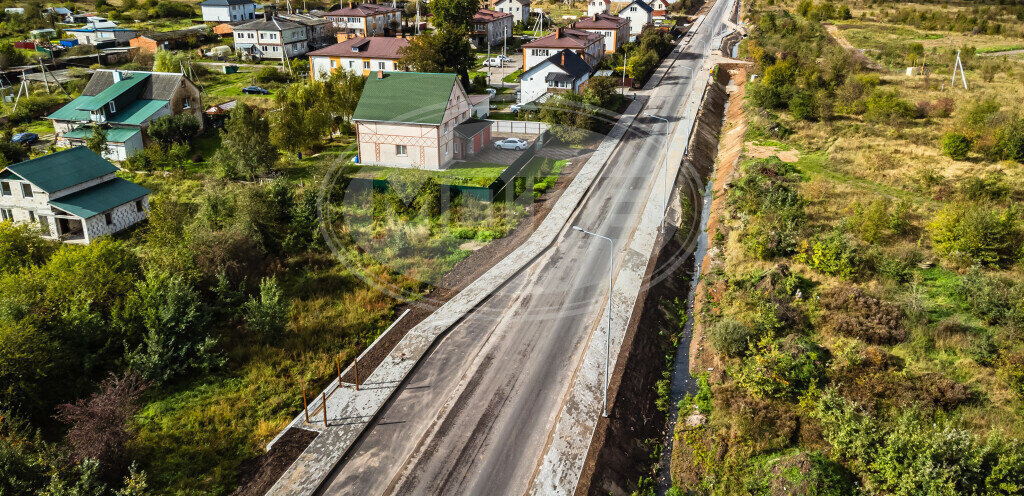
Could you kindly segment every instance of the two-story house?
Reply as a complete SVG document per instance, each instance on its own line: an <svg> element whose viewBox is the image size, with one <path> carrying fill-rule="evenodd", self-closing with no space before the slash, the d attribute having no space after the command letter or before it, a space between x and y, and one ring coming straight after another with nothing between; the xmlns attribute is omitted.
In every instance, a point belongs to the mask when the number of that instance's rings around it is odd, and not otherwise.
<svg viewBox="0 0 1024 496"><path fill-rule="evenodd" d="M604 14L610 12L610 0L588 0L587 16L593 16L599 14Z"/></svg>
<svg viewBox="0 0 1024 496"><path fill-rule="evenodd" d="M394 32L402 23L402 10L387 5L367 4L359 4L354 6L350 2L348 6L324 14L324 18L334 24L341 33L352 34L359 36L371 36L390 33Z"/></svg>
<svg viewBox="0 0 1024 496"><path fill-rule="evenodd" d="M643 0L634 0L627 4L618 12L617 16L623 18L628 19L630 23L630 35L639 35L645 27L651 24L653 20L653 8Z"/></svg>
<svg viewBox="0 0 1024 496"><path fill-rule="evenodd" d="M143 148L148 139L144 132L151 121L164 115L187 113L194 115L202 126L203 120L200 90L182 73L169 73L97 69L84 89L81 95L47 117L53 122L57 145L63 147L82 145L93 134L95 126L102 126L107 133L107 148L103 156L113 160L125 160Z"/></svg>
<svg viewBox="0 0 1024 496"><path fill-rule="evenodd" d="M209 23L218 23L236 21L255 20L256 4L251 0L206 0L200 4L203 21Z"/></svg>
<svg viewBox="0 0 1024 496"><path fill-rule="evenodd" d="M309 50L309 43L307 39L307 28L304 24L267 14L265 19L258 20L235 26L233 30L235 49L256 59L289 59L305 55Z"/></svg>
<svg viewBox="0 0 1024 496"><path fill-rule="evenodd" d="M583 86L589 79L593 69L581 57L571 50L564 48L523 73L520 79L520 94L518 103L522 104L532 102L547 93L556 93L572 91L579 92Z"/></svg>
<svg viewBox="0 0 1024 496"><path fill-rule="evenodd" d="M327 46L335 41L328 30L333 26L329 21L318 16L307 14L297 14L278 14L278 18L294 22L304 26L306 30L306 39L308 46L307 50L310 50Z"/></svg>
<svg viewBox="0 0 1024 496"><path fill-rule="evenodd" d="M513 35L513 25L514 23L512 14L481 8L474 15L472 19L473 31L470 36L471 43L477 48L483 48L497 45L507 38Z"/></svg>
<svg viewBox="0 0 1024 496"><path fill-rule="evenodd" d="M356 130L359 162L365 164L436 170L446 169L454 160L471 156L490 143L490 121L481 121L473 118L472 105L456 74L397 72L379 71L368 78L352 118Z"/></svg>
<svg viewBox="0 0 1024 496"><path fill-rule="evenodd" d="M654 19L664 19L667 17L668 11L670 7L670 2L667 0L650 0L649 5L652 9L652 14Z"/></svg>
<svg viewBox="0 0 1024 496"><path fill-rule="evenodd" d="M138 35L138 31L133 29L110 27L99 28L91 27L84 27L73 29L65 29L64 32L75 37L79 44L86 45L101 45L106 46L125 45Z"/></svg>
<svg viewBox="0 0 1024 496"><path fill-rule="evenodd" d="M77 147L7 166L0 173L0 220L39 225L41 237L85 245L100 236L116 233L147 218L150 190L114 175L118 168L87 148Z"/></svg>
<svg viewBox="0 0 1024 496"><path fill-rule="evenodd" d="M606 53L614 53L619 47L628 42L630 35L630 24L629 20L608 14L603 14L599 13L592 16L582 18L573 24L573 28L575 29L597 33L602 35L604 39L604 46Z"/></svg>
<svg viewBox="0 0 1024 496"><path fill-rule="evenodd" d="M504 13L512 14L514 23L521 22L525 24L529 22L531 4L531 0L499 0L494 3L493 10Z"/></svg>
<svg viewBox="0 0 1024 496"><path fill-rule="evenodd" d="M599 33L569 28L556 28L555 32L522 45L524 59L523 72L563 49L570 49L579 55L590 67L596 67L605 52L603 35Z"/></svg>
<svg viewBox="0 0 1024 496"><path fill-rule="evenodd" d="M367 76L373 71L381 70L391 72L402 70L399 63L403 51L409 44L408 40L404 38L380 37L357 37L309 53L311 77L315 80L322 80L327 78L334 72L338 70L345 70Z"/></svg>

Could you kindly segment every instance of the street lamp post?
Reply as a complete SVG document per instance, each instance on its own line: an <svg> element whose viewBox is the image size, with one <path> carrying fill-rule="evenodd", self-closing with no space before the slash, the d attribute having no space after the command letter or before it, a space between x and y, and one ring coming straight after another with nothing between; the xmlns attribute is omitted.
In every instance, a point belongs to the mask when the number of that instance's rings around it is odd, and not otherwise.
<svg viewBox="0 0 1024 496"><path fill-rule="evenodd" d="M625 83L626 69L628 50L628 45L624 50L623 58L622 77L622 81L621 86L622 88L621 93L624 98Z"/></svg>
<svg viewBox="0 0 1024 496"><path fill-rule="evenodd" d="M669 197L668 174L667 159L668 161L668 150L666 147L666 155L663 161L663 186L664 190L663 203L663 213L660 228L660 232L665 233L665 219L667 216L667 204ZM664 122L666 126L666 141L668 141L669 122L666 118L657 116L649 113L645 113L646 116L660 120Z"/></svg>
<svg viewBox="0 0 1024 496"><path fill-rule="evenodd" d="M578 226L573 226L572 229L603 239L609 243L609 270L608 274L609 290L606 309L606 350L605 361L604 388L602 406L602 416L608 418L607 405L607 396L609 384L609 375L611 320L612 278L613 272L614 243L612 239L608 237L588 231Z"/></svg>

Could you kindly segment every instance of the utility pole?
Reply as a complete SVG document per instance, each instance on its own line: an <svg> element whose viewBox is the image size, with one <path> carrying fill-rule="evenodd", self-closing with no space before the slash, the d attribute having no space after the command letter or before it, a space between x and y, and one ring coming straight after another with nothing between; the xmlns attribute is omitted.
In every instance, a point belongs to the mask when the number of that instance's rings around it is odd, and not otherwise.
<svg viewBox="0 0 1024 496"><path fill-rule="evenodd" d="M506 26L503 30L504 35L503 40L503 50L502 54L503 58L503 64L504 62L504 57L506 57L507 56L506 51L507 47L508 29Z"/></svg>
<svg viewBox="0 0 1024 496"><path fill-rule="evenodd" d="M624 98L625 83L626 71L626 65L628 57L628 47L624 48L623 60L622 73L621 94Z"/></svg>
<svg viewBox="0 0 1024 496"><path fill-rule="evenodd" d="M43 80L48 94L50 94L50 88L44 63L43 64L42 58L39 58L39 61L43 77Z"/></svg>
<svg viewBox="0 0 1024 496"><path fill-rule="evenodd" d="M667 204L670 194L669 195L668 178L668 150L666 150L666 155L663 164L663 184L664 188L663 205L663 213L660 228L660 232L665 233L665 219L667 216ZM666 126L666 143L670 144L668 140L669 123L668 119L651 114L646 113L647 116L656 119L658 119L664 122Z"/></svg>
<svg viewBox="0 0 1024 496"><path fill-rule="evenodd" d="M607 405L607 396L609 384L609 376L611 321L611 304L613 284L614 242L611 238L585 230L577 226L573 226L572 229L606 240L609 244L609 270L608 274L609 292L606 308L606 346L605 361L604 388L602 406L602 416L608 418Z"/></svg>
<svg viewBox="0 0 1024 496"><path fill-rule="evenodd" d="M416 34L419 35L420 33L420 0L413 0L417 3L415 3L416 7Z"/></svg>

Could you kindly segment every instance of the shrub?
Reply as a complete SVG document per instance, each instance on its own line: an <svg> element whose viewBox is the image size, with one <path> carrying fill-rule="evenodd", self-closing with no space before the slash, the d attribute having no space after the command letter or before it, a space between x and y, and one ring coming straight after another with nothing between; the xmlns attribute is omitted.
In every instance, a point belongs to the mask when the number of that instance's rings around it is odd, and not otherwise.
<svg viewBox="0 0 1024 496"><path fill-rule="evenodd" d="M748 349L750 339L756 336L756 333L750 328L735 320L729 319L725 319L714 324L709 330L709 338L712 345L720 352L730 357L740 357L744 355Z"/></svg>
<svg viewBox="0 0 1024 496"><path fill-rule="evenodd" d="M952 258L963 256L983 265L1000 266L1009 264L1018 258L1021 239L1015 217L1011 211L1001 211L978 204L957 202L946 205L937 213L930 224L929 229L936 252L945 257Z"/></svg>
<svg viewBox="0 0 1024 496"><path fill-rule="evenodd" d="M878 89L873 92L866 102L866 106L865 119L872 122L888 124L894 126L899 125L915 117L916 111L915 107L901 97L897 91L887 91Z"/></svg>
<svg viewBox="0 0 1024 496"><path fill-rule="evenodd" d="M1019 397L1024 398L1024 353L1015 352L1005 353L999 358L997 365L999 377L1003 379L1007 384Z"/></svg>
<svg viewBox="0 0 1024 496"><path fill-rule="evenodd" d="M804 250L799 259L819 271L826 274L836 276L842 279L851 279L860 271L862 260L855 245L849 240L847 235L837 228L822 236L817 236L811 245L809 250Z"/></svg>
<svg viewBox="0 0 1024 496"><path fill-rule="evenodd" d="M979 269L974 269L961 278L955 293L959 302L965 306L971 314L982 319L989 324L1010 325L1024 325L1024 284L1018 283L1008 279L987 274Z"/></svg>
<svg viewBox="0 0 1024 496"><path fill-rule="evenodd" d="M766 336L756 345L749 358L745 360L743 365L737 376L738 384L757 396L765 398L786 398L795 399L812 386L816 387L824 378L825 365L830 358L827 351L814 343L796 335L791 334L785 338L773 341L770 336Z"/></svg>
<svg viewBox="0 0 1024 496"><path fill-rule="evenodd" d="M261 280L259 299L251 297L243 306L245 317L250 331L264 339L279 336L284 330L287 324L290 310L290 302L284 298L283 293L274 277L269 277Z"/></svg>
<svg viewBox="0 0 1024 496"><path fill-rule="evenodd" d="M893 344L904 341L908 335L903 326L904 312L897 306L869 295L855 286L849 285L828 289L820 295L821 306L824 311L821 328L838 334L861 339L872 344Z"/></svg>
<svg viewBox="0 0 1024 496"><path fill-rule="evenodd" d="M253 76L255 82L260 83L287 82L288 78L287 74L281 71L275 66L264 66L255 72Z"/></svg>
<svg viewBox="0 0 1024 496"><path fill-rule="evenodd" d="M155 140L166 147L175 144L186 143L199 132L200 126L199 122L193 114L186 113L162 116L152 121L147 129L148 134Z"/></svg>
<svg viewBox="0 0 1024 496"><path fill-rule="evenodd" d="M942 137L942 153L955 160L962 160L966 159L971 148L971 139L961 133L949 132Z"/></svg>
<svg viewBox="0 0 1024 496"><path fill-rule="evenodd" d="M794 118L806 121L818 121L818 116L816 102L814 95L806 91L798 91L789 102L788 107Z"/></svg>

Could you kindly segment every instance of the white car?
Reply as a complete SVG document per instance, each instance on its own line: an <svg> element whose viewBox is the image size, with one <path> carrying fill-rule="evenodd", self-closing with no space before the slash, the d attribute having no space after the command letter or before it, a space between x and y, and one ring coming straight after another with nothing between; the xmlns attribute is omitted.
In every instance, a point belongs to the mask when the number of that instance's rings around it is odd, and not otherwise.
<svg viewBox="0 0 1024 496"><path fill-rule="evenodd" d="M517 115L522 109L522 105L518 104L514 104L510 106L509 110L512 114L516 114Z"/></svg>
<svg viewBox="0 0 1024 496"><path fill-rule="evenodd" d="M504 63L509 63L511 62L511 58L507 56L503 55L498 55L500 56L495 57L499 59Z"/></svg>
<svg viewBox="0 0 1024 496"><path fill-rule="evenodd" d="M483 67L503 67L503 60L499 57L491 57L491 58L484 60L482 64Z"/></svg>
<svg viewBox="0 0 1024 496"><path fill-rule="evenodd" d="M486 88L485 91L492 99L496 94L496 90L493 88Z"/></svg>
<svg viewBox="0 0 1024 496"><path fill-rule="evenodd" d="M522 139L516 138L506 138L506 139L497 141L495 144L495 149L516 150L525 150L529 146L528 142Z"/></svg>

